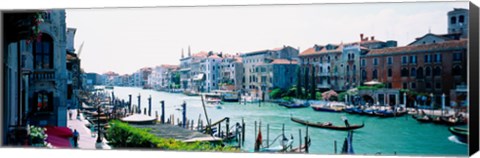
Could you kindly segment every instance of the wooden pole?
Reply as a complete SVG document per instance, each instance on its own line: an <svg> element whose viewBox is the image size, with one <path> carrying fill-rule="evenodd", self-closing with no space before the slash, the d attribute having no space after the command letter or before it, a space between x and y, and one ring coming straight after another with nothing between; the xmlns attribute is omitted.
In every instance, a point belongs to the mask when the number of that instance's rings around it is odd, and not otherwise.
<svg viewBox="0 0 480 158"><path fill-rule="evenodd" d="M221 130L221 123L219 123L218 126L217 132L217 136L221 138L221 134L220 136Z"/></svg>
<svg viewBox="0 0 480 158"><path fill-rule="evenodd" d="M267 124L267 149L269 146L269 124Z"/></svg>
<svg viewBox="0 0 480 158"><path fill-rule="evenodd" d="M337 143L335 139L334 142L334 154L337 154Z"/></svg>
<svg viewBox="0 0 480 158"><path fill-rule="evenodd" d="M308 153L309 151L309 147L308 136L309 138L308 133L308 126L306 126L306 130L305 143L305 153Z"/></svg>
<svg viewBox="0 0 480 158"><path fill-rule="evenodd" d="M245 127L246 129L244 120L242 117L242 135L241 133L242 139L242 145L244 145L245 137Z"/></svg>
<svg viewBox="0 0 480 158"><path fill-rule="evenodd" d="M257 137L257 121L254 121L254 128L255 126L254 131L254 143L256 141Z"/></svg>
<svg viewBox="0 0 480 158"><path fill-rule="evenodd" d="M301 129L299 129L299 152L301 152L302 144L302 138Z"/></svg>
<svg viewBox="0 0 480 158"><path fill-rule="evenodd" d="M211 121L209 120L205 105L203 95L201 95L201 99L204 112L206 119L208 128L207 126L207 130L211 129L210 124L211 126ZM207 132L211 134L211 131L209 131Z"/></svg>
<svg viewBox="0 0 480 158"><path fill-rule="evenodd" d="M148 116L151 116L152 102L151 94L148 99Z"/></svg>
<svg viewBox="0 0 480 158"><path fill-rule="evenodd" d="M164 122L165 116L165 103L163 99L160 103L161 103L161 116L162 124L166 123Z"/></svg>
<svg viewBox="0 0 480 158"><path fill-rule="evenodd" d="M230 130L229 127L229 118L227 118L226 121L226 138L230 137L229 136L230 131L228 130Z"/></svg>

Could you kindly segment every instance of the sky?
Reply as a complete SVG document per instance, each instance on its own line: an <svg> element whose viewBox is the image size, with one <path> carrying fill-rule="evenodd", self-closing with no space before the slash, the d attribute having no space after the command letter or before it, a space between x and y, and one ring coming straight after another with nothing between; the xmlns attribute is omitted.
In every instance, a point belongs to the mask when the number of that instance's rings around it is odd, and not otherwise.
<svg viewBox="0 0 480 158"><path fill-rule="evenodd" d="M67 27L77 28L75 39L75 47L78 51L80 44L84 43L80 57L82 61L82 68L87 72L103 73L111 71L121 74L130 74L144 67L152 67L163 64L178 64L183 49L186 56L189 45L193 54L202 51L210 51L236 54L288 46L300 48L300 52L315 45L338 44L342 42L352 42L359 41L361 32L367 37L374 36L376 40L397 40L399 46L403 46L424 35L429 32L436 34L447 34L447 12L457 8L468 8L468 2L422 2L420 3L380 3L358 4L332 4L286 5L236 6L182 7L82 9L66 9Z"/></svg>

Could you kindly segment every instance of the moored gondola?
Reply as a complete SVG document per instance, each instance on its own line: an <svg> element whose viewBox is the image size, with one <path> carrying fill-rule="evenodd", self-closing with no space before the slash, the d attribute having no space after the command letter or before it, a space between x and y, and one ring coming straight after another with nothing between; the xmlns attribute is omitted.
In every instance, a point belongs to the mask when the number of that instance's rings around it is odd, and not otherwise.
<svg viewBox="0 0 480 158"><path fill-rule="evenodd" d="M467 142L468 136L469 134L468 129L456 127L450 127L448 128L451 133L456 136L459 140L460 141L464 143L469 143Z"/></svg>
<svg viewBox="0 0 480 158"><path fill-rule="evenodd" d="M346 131L350 130L354 130L365 127L363 121L361 125L339 126L337 126L330 124L332 123L326 122L324 123L320 122L316 122L316 123L303 120L297 118L291 117L291 120L298 123L309 126L314 127L327 129L338 130Z"/></svg>

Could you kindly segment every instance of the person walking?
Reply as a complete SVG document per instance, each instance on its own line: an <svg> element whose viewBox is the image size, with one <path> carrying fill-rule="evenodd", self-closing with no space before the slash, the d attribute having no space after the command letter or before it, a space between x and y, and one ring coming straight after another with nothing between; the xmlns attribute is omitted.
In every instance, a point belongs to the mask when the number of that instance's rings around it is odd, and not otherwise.
<svg viewBox="0 0 480 158"><path fill-rule="evenodd" d="M69 109L68 112L69 110L69 119L72 120L72 116L73 114L72 110Z"/></svg>
<svg viewBox="0 0 480 158"><path fill-rule="evenodd" d="M74 145L73 147L75 148L79 148L78 147L79 134L77 130L75 129L73 133L73 137Z"/></svg>

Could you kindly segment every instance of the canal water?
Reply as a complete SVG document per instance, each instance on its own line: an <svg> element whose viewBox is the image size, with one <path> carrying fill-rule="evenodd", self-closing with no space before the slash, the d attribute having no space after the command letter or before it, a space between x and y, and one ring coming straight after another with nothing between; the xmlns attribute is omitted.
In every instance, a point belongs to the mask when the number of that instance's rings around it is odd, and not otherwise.
<svg viewBox="0 0 480 158"><path fill-rule="evenodd" d="M351 125L365 123L365 127L354 131L353 138L353 146L355 154L365 155L372 155L380 153L382 155L410 155L439 156L443 155L454 156L466 156L468 152L468 145L460 143L456 140L448 130L448 126L432 124L425 124L419 123L408 115L402 117L392 118L382 118L353 115L345 113L337 113L319 112L315 111L311 108L289 109L277 105L272 103L252 104L224 103L222 109L212 108L207 108L208 117L214 122L225 117L229 117L231 126L238 122L245 121L246 125L246 134L245 143L243 149L249 151L253 151L255 139L254 130L254 121L261 122L262 126L262 138L267 139L267 123L269 126L269 137L271 141L282 133L282 125L285 125L285 134L289 139L293 134L294 140L293 146L298 148L299 142L299 128L304 138L305 134L306 126L290 121L290 115L305 120L323 122L329 121L336 125L344 125L341 117L346 115ZM148 107L148 97L152 96L152 114L154 115L157 110L160 116L161 108L160 100L165 100L165 107L166 118L172 114L175 116L175 122L177 122L177 118L181 118L181 104L185 101L187 105L187 118L195 121L195 125L201 114L201 119L205 122L205 117L200 98L199 96L187 96L180 93L168 93L129 87L114 87L115 97L128 101L128 95L132 94L132 104L138 104L137 96L141 95L141 108ZM342 144L348 132L338 131L309 127L308 129L311 140L310 153L317 154L334 154L334 141L337 141L337 152L341 152ZM278 140L273 146L279 145ZM222 126L222 131L226 128Z"/></svg>

